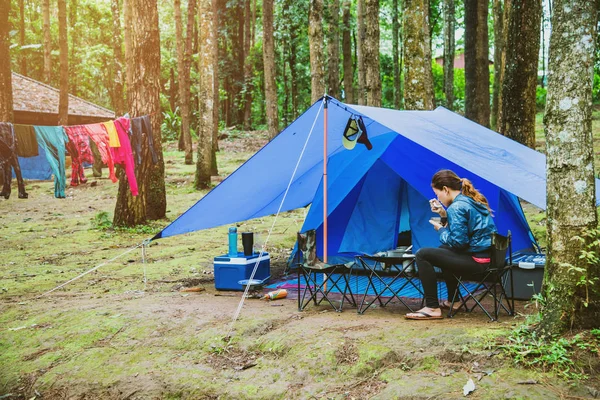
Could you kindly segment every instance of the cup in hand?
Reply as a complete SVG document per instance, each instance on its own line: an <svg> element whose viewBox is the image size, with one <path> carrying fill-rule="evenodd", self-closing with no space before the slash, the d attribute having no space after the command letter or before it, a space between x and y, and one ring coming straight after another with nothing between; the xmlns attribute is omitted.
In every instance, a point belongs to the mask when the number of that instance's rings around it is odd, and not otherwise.
<svg viewBox="0 0 600 400"><path fill-rule="evenodd" d="M441 217L431 217L430 220L432 222L434 222L438 224L441 224Z"/></svg>
<svg viewBox="0 0 600 400"><path fill-rule="evenodd" d="M430 206L433 212L440 212L443 208L440 202L436 199L431 199L430 201L429 199Z"/></svg>

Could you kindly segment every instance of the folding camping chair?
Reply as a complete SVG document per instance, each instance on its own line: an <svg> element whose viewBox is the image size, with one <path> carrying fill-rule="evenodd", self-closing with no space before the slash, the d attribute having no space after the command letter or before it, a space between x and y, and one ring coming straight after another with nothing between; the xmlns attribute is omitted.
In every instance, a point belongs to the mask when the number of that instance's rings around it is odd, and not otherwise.
<svg viewBox="0 0 600 400"><path fill-rule="evenodd" d="M356 306L356 302L350 288L349 279L352 267L349 267L344 264L326 264L320 261L316 255L316 230L310 230L305 233L298 233L298 251L301 255L297 264L298 270L298 308L301 312L312 300L315 305L319 305L324 299L333 307L336 312L342 312L343 304L346 299L351 305ZM338 308L332 299L335 288L341 295L341 301ZM302 290L302 283L304 283L304 287Z"/></svg>
<svg viewBox="0 0 600 400"><path fill-rule="evenodd" d="M507 279L510 279L511 294L513 290L512 257L511 234L508 230L508 235L504 236L494 233L491 238L491 261L489 267L481 274L470 276L460 276L454 275L458 282L457 289L452 298L452 302L448 316L452 318L460 308L464 308L467 312L471 312L475 307L481 308L490 319L492 321L497 320L501 308L505 310L509 316L514 315L514 299L509 299L505 290ZM489 295L492 297L494 306L493 317L488 311L482 303L482 300ZM473 290L469 290L466 281L476 281L477 283ZM453 308L458 296L460 305L456 310ZM474 303L470 308L467 304L468 300L473 300ZM463 296L460 290L461 288L467 293Z"/></svg>

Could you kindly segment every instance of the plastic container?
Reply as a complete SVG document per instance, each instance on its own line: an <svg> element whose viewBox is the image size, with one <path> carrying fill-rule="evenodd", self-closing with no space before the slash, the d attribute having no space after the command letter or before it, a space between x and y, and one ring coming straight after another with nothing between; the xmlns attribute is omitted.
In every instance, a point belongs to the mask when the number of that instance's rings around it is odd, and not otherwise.
<svg viewBox="0 0 600 400"><path fill-rule="evenodd" d="M263 299L268 300L272 300L286 298L287 296L287 290L285 289L278 289L280 290L271 291L264 295Z"/></svg>
<svg viewBox="0 0 600 400"><path fill-rule="evenodd" d="M246 287L238 282L249 279L257 261L259 262L254 278L256 280L265 280L266 284L270 275L270 257L268 253L263 253L261 257L257 252L251 256L245 256L240 252L234 258L227 255L218 256L214 258L214 268L215 288L218 290L228 290L243 291Z"/></svg>
<svg viewBox="0 0 600 400"><path fill-rule="evenodd" d="M229 228L228 239L229 243L228 248L228 253L230 257L237 257L237 228L235 227L231 227Z"/></svg>
<svg viewBox="0 0 600 400"><path fill-rule="evenodd" d="M243 251L245 256L249 256L253 254L254 253L253 246L253 232L243 232L242 235L242 239Z"/></svg>

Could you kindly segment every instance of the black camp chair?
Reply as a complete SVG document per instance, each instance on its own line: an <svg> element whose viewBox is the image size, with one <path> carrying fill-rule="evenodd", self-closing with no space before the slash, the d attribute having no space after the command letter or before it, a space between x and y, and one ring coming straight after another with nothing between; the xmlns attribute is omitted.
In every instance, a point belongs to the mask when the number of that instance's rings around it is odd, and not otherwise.
<svg viewBox="0 0 600 400"><path fill-rule="evenodd" d="M491 261L487 270L481 274L470 276L458 276L454 275L458 282L457 289L453 296L449 314L448 317L453 317L457 311L463 308L469 313L476 307L481 308L492 322L498 320L499 313L501 308L505 310L509 316L514 315L514 299L509 299L505 289L508 278L510 282L511 293L513 293L512 257L511 234L509 230L507 236L503 236L496 233L492 234L491 243ZM494 307L492 316L481 302L488 295L492 296ZM476 286L473 290L469 290L465 282L472 281L478 282ZM455 310L454 305L457 300L461 305ZM461 287L467 294L463 296L460 291ZM468 302L473 299L474 304L469 307Z"/></svg>
<svg viewBox="0 0 600 400"><path fill-rule="evenodd" d="M320 261L316 256L316 230L310 230L305 233L298 233L298 253L301 253L297 264L298 270L298 308L301 312L312 300L314 305L318 305L325 299L336 312L341 312L344 304L344 300L347 300L351 305L356 306L356 302L350 288L349 282L352 266L348 267L344 264L326 264ZM338 308L334 303L337 300L332 300L333 289L337 289L341 296L341 301ZM304 289L301 288L302 278L304 278ZM318 277L322 275L323 280L319 282Z"/></svg>

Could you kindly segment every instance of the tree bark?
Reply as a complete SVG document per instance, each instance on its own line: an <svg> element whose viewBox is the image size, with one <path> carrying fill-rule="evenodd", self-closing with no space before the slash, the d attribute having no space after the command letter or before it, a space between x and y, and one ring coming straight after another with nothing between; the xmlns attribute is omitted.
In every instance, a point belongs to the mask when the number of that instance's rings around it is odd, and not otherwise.
<svg viewBox="0 0 600 400"><path fill-rule="evenodd" d="M322 98L326 91L325 80L323 45L324 41L323 28L323 0L310 0L309 19L309 27L308 32L309 38L311 77L311 104Z"/></svg>
<svg viewBox="0 0 600 400"><path fill-rule="evenodd" d="M118 0L111 0L111 5L113 21L113 38L112 42L113 48L114 88L114 103L115 113L118 117L124 115L126 111L125 109L123 91L123 61L122 42L120 18L120 9Z"/></svg>
<svg viewBox="0 0 600 400"><path fill-rule="evenodd" d="M382 88L381 83L379 59L379 41L380 37L379 18L379 0L365 0L365 29L366 37L364 49L365 51L366 73L366 92L367 100L366 102L368 106L381 107Z"/></svg>
<svg viewBox="0 0 600 400"><path fill-rule="evenodd" d="M214 177L218 175L218 170L216 154L219 150L218 142L219 112L219 50L218 44L219 28L220 21L218 0L212 0L212 8L213 14L212 18L213 24L212 30L213 36L213 44L212 48L213 56L213 69L214 73L213 84L213 126L212 141L211 164L211 173Z"/></svg>
<svg viewBox="0 0 600 400"><path fill-rule="evenodd" d="M500 91L501 91L503 75L502 71L504 47L504 40L505 36L504 29L504 11L503 0L493 0L494 41L494 77L492 98L491 119L491 127L496 130L498 125L499 111Z"/></svg>
<svg viewBox="0 0 600 400"><path fill-rule="evenodd" d="M200 83L199 91L200 105L200 123L198 135L197 157L195 183L195 188L199 190L210 187L211 169L213 152L214 122L214 104L215 52L213 46L216 46L216 39L214 29L214 11L212 5L212 0L200 0L199 5L200 27L200 42L199 61Z"/></svg>
<svg viewBox="0 0 600 400"><path fill-rule="evenodd" d="M244 130L250 130L251 126L252 94L254 89L252 75L252 63L253 57L250 56L253 41L252 36L254 28L253 28L255 21L251 19L252 14L251 11L251 0L245 0L245 10L244 12L246 23L244 46L244 53L246 56L244 62L244 107L243 126Z"/></svg>
<svg viewBox="0 0 600 400"><path fill-rule="evenodd" d="M59 34L60 64L60 85L58 116L58 125L68 125L68 107L69 85L68 45L67 26L67 11L66 0L58 0L58 12Z"/></svg>
<svg viewBox="0 0 600 400"><path fill-rule="evenodd" d="M339 26L340 0L330 0L329 7L329 40L328 44L329 56L329 62L327 63L328 71L328 94L337 99L340 99L340 81L339 77L340 73L340 49Z"/></svg>
<svg viewBox="0 0 600 400"><path fill-rule="evenodd" d="M455 0L444 0L444 63L443 67L444 71L444 90L446 102L446 107L452 111L454 108L454 70L455 48Z"/></svg>
<svg viewBox="0 0 600 400"><path fill-rule="evenodd" d="M50 0L43 0L42 3L43 25L44 52L44 83L50 83L51 79L51 46L50 15Z"/></svg>
<svg viewBox="0 0 600 400"><path fill-rule="evenodd" d="M353 83L354 79L353 64L352 52L351 33L352 30L350 22L351 15L350 10L350 1L345 0L343 4L343 12L342 19L343 29L342 40L343 62L343 72L344 78L343 78L345 102L350 104L354 104L354 87Z"/></svg>
<svg viewBox="0 0 600 400"><path fill-rule="evenodd" d="M68 25L70 29L68 33L71 43L69 47L69 54L68 58L69 70L69 92L75 96L79 96L79 88L78 67L81 62L78 57L79 45L79 39L81 35L79 31L77 22L78 0L71 0L68 4Z"/></svg>
<svg viewBox="0 0 600 400"><path fill-rule="evenodd" d="M393 0L392 9L392 55L393 65L394 97L394 109L401 109L401 97L402 99L401 90L402 90L401 85L400 60L399 53L400 55L399 41L400 37L399 8L398 0Z"/></svg>
<svg viewBox="0 0 600 400"><path fill-rule="evenodd" d="M465 117L484 126L489 127L490 115L489 70L488 45L488 27L487 23L488 11L488 2L477 0L465 0Z"/></svg>
<svg viewBox="0 0 600 400"><path fill-rule="evenodd" d="M548 87L546 112L544 120L546 128L547 170L547 218L548 250L543 289L545 304L538 330L544 336L563 333L572 328L600 328L600 289L597 282L585 285L579 284L581 278L588 280L600 277L597 265L591 268L578 256L587 243L576 240L574 236L581 236L585 230L597 227L592 136L592 79L594 71L594 54L596 35L597 10L594 2L583 0L555 0L550 43ZM584 272L574 271L570 266L581 267ZM511 29L510 22L506 28Z"/></svg>
<svg viewBox="0 0 600 400"><path fill-rule="evenodd" d="M195 16L196 0L188 0L187 28L185 41L183 38L182 28L181 5L180 0L175 0L174 5L176 30L177 62L179 81L179 100L181 115L181 136L182 134L185 153L185 164L190 165L193 163L193 156L192 143L190 129L190 75L192 36L193 25Z"/></svg>
<svg viewBox="0 0 600 400"><path fill-rule="evenodd" d="M21 50L19 56L19 64L20 68L19 70L22 75L27 76L27 58L22 48L26 44L25 29L25 13L24 0L19 0L18 5L19 3L19 45L21 46Z"/></svg>
<svg viewBox="0 0 600 400"><path fill-rule="evenodd" d="M429 0L403 0L403 16L405 52L404 67L405 109L410 110L432 110L434 107L434 102L433 79L431 65L431 51L429 35Z"/></svg>
<svg viewBox="0 0 600 400"><path fill-rule="evenodd" d="M521 1L507 0L505 4L506 10L506 58L501 93L502 100L498 123L498 131L504 135L521 143L531 148L535 148L535 130L536 96L538 62L540 42L540 29L542 9L540 0L525 0Z"/></svg>
<svg viewBox="0 0 600 400"><path fill-rule="evenodd" d="M142 140L142 165L136 165L135 174L138 184L139 194L135 197L131 195L127 181L121 173L113 222L114 226L133 226L145 223L149 219L164 218L166 211L166 200L162 141L160 127L161 119L159 95L160 91L160 41L158 23L158 13L156 0L127 0L125 5L126 25L130 24L125 37L132 42L126 44L126 58L127 66L126 73L128 92L128 107L132 117L150 115L153 134L154 150L158 157L158 163L153 166L148 141Z"/></svg>
<svg viewBox="0 0 600 400"><path fill-rule="evenodd" d="M10 30L9 17L9 13L11 2L10 0L0 0L0 121L5 122L13 122L13 106L12 83L12 76L10 56L10 38L9 34Z"/></svg>
<svg viewBox="0 0 600 400"><path fill-rule="evenodd" d="M273 28L273 0L263 0L263 56L265 88L265 96L266 110L269 138L272 139L278 134L278 112L277 97L275 75L276 71L275 64L275 54Z"/></svg>
<svg viewBox="0 0 600 400"><path fill-rule="evenodd" d="M356 48L357 70L357 78L358 84L357 95L358 105L366 105L366 84L365 51L364 47L366 39L365 20L365 0L357 0L357 29Z"/></svg>

